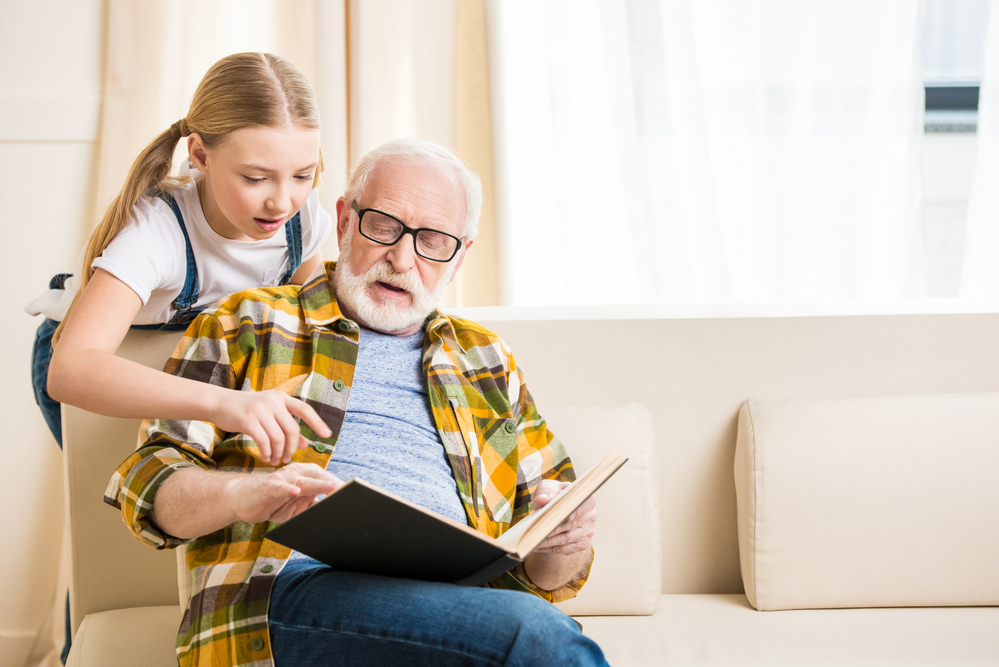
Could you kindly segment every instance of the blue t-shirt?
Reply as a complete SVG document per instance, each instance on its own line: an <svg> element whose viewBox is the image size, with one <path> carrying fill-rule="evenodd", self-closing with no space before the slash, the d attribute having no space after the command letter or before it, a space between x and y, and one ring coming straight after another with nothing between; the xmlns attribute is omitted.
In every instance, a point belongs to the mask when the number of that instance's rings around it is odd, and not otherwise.
<svg viewBox="0 0 999 667"><path fill-rule="evenodd" d="M356 477L427 509L463 524L468 521L438 432L433 422L422 370L422 331L406 337L384 334L361 327L357 359L345 417L339 437L327 467L329 471L345 482Z"/></svg>

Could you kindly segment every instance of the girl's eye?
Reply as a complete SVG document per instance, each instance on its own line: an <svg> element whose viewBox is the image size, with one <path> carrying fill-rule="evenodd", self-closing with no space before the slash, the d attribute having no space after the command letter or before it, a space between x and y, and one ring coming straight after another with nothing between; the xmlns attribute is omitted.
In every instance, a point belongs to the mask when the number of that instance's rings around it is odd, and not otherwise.
<svg viewBox="0 0 999 667"><path fill-rule="evenodd" d="M248 176L244 176L244 178L248 183L252 184L256 184L260 183L265 179L261 178L253 178Z"/></svg>
<svg viewBox="0 0 999 667"><path fill-rule="evenodd" d="M297 175L295 178L301 181L309 181L313 180L313 174L309 173L311 174L303 175Z"/></svg>

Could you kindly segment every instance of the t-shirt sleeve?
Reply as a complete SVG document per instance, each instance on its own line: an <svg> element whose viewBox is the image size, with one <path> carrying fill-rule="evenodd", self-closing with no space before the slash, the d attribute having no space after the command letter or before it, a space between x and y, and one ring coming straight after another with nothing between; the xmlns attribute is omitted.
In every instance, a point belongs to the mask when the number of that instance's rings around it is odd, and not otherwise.
<svg viewBox="0 0 999 667"><path fill-rule="evenodd" d="M170 207L161 200L143 196L133 209L129 224L118 233L101 255L92 262L91 267L105 270L123 282L139 296L144 306L152 293L155 289L182 289L186 263L186 249L182 232Z"/></svg>
<svg viewBox="0 0 999 667"><path fill-rule="evenodd" d="M333 223L332 218L319 203L318 190L314 188L301 211L303 246L302 256L303 260L311 257L320 250L332 231Z"/></svg>

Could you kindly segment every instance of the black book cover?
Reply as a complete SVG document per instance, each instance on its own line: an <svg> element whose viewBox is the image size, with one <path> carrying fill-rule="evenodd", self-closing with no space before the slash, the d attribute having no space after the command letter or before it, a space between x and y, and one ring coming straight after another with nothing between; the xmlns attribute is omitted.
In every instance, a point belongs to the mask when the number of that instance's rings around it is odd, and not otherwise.
<svg viewBox="0 0 999 667"><path fill-rule="evenodd" d="M499 576L521 561L519 556L499 543L467 526L458 524L378 489L356 478L300 514L273 528L266 534L266 538L297 550L338 570L362 572L411 579L478 585Z"/></svg>

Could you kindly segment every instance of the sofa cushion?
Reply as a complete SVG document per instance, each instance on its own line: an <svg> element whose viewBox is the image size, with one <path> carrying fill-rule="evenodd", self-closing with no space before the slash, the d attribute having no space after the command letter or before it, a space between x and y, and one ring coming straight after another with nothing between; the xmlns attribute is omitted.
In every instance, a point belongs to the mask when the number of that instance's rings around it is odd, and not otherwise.
<svg viewBox="0 0 999 667"><path fill-rule="evenodd" d="M583 474L616 446L629 461L597 492L597 528L594 540L595 558L588 581L576 598L557 605L565 612L574 615L641 615L654 613L661 597L661 530L660 501L662 493L662 470L655 456L655 444L650 415L642 405L630 404L618 407L562 407L540 406L550 428L564 444L579 475Z"/></svg>
<svg viewBox="0 0 999 667"><path fill-rule="evenodd" d="M660 667L667 664L700 667L763 666L767 667L919 665L923 666L994 665L999 654L999 607L804 610L763 612L754 610L743 595L664 595L654 617L582 617L583 632L601 645L609 664L633 667Z"/></svg>
<svg viewBox="0 0 999 667"><path fill-rule="evenodd" d="M70 654L66 662L67 667L169 667L177 665L177 657L175 649L177 630L180 624L181 610L176 606L128 608L89 614L83 620L74 638Z"/></svg>
<svg viewBox="0 0 999 667"><path fill-rule="evenodd" d="M830 400L749 400L740 410L735 463L739 542L742 573L748 600L759 610L891 606L999 605L999 435L999 393L885 397Z"/></svg>

